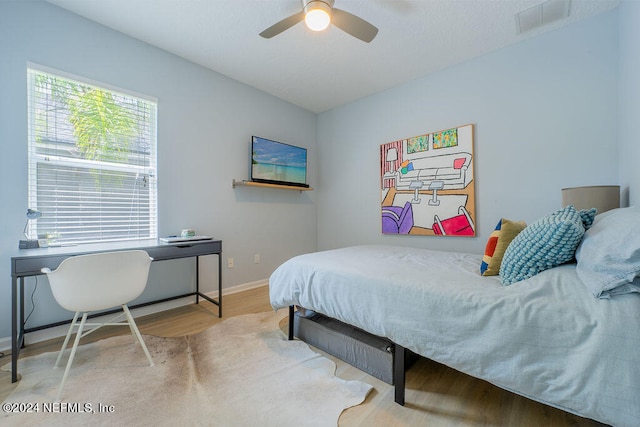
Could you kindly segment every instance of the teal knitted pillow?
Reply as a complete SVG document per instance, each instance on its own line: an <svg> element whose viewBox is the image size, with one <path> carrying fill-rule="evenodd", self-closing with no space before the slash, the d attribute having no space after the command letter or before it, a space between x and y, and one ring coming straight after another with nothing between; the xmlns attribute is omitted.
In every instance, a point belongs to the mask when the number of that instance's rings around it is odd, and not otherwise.
<svg viewBox="0 0 640 427"><path fill-rule="evenodd" d="M505 252L500 270L503 285L508 285L531 277L543 271L573 260L578 246L587 228L591 226L596 213L595 209L585 210L579 212L572 206L568 206L536 221L528 226L514 238Z"/></svg>

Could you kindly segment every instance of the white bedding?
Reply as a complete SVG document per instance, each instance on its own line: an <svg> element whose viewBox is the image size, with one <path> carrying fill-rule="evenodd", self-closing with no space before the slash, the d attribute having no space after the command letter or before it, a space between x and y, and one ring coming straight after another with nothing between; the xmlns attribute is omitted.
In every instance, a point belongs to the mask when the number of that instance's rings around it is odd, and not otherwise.
<svg viewBox="0 0 640 427"><path fill-rule="evenodd" d="M502 286L498 277L483 277L478 272L482 256L394 246L359 246L297 256L281 265L270 277L270 301L275 310L297 304L384 337L421 355L530 398L573 413L617 426L640 426L640 294L621 295L609 300L596 299L578 278L573 264L563 265L507 287Z"/></svg>

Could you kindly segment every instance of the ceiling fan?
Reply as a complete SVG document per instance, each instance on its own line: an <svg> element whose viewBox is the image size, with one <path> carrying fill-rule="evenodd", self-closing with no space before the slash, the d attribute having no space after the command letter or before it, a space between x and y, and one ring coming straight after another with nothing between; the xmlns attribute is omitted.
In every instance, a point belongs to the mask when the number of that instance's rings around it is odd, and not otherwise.
<svg viewBox="0 0 640 427"><path fill-rule="evenodd" d="M265 38L271 38L283 32L298 23L304 20L307 26L312 30L317 31L321 31L327 28L331 22L337 27L349 34L367 43L371 42L378 33L378 29L368 22L361 18L343 10L333 7L335 0L302 0L303 10L280 21L261 32L259 35Z"/></svg>

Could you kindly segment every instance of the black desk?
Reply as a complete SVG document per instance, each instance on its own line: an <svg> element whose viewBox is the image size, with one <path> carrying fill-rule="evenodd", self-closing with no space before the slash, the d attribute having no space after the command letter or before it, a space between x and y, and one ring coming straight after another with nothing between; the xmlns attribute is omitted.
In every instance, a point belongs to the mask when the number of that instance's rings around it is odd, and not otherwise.
<svg viewBox="0 0 640 427"><path fill-rule="evenodd" d="M197 304L200 296L218 306L218 316L222 317L222 242L218 240L205 240L164 244L155 239L134 241L88 244L65 247L56 247L19 250L17 254L11 258L12 294L12 382L17 382L17 362L20 350L24 345L24 334L29 332L68 323L72 320L64 321L27 329L24 328L24 277L41 275L41 268L47 267L53 270L66 258L84 254L137 249L145 250L155 261L194 257L196 258L196 290L191 293L140 304L129 307L134 308L195 295ZM218 296L217 301L200 292L199 285L199 256L214 254L218 256Z"/></svg>

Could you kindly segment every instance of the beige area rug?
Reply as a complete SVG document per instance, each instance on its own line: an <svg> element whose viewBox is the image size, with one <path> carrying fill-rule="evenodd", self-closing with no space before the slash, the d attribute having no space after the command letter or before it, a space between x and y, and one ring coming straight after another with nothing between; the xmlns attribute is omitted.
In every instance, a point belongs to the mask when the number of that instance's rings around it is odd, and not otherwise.
<svg viewBox="0 0 640 427"><path fill-rule="evenodd" d="M110 338L79 347L59 404L53 404L64 368L52 369L57 353L48 353L20 360L19 367L22 378L18 387L4 402L0 425L41 426L109 425L150 426L178 425L209 426L335 426L342 410L362 403L372 387L366 383L343 380L334 376L336 366L332 361L314 352L302 341L289 341L277 325L286 314L270 312L232 317L199 334L177 338L143 336L156 365L150 368L141 348L130 335ZM39 413L5 414L6 409L24 410L34 409L37 403ZM10 370L10 364L1 369Z"/></svg>

